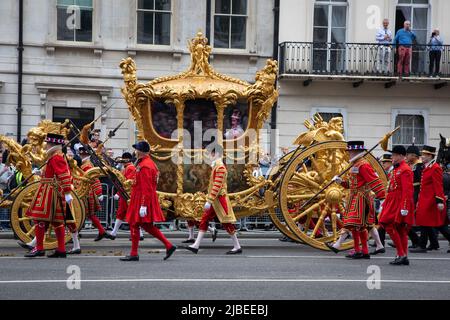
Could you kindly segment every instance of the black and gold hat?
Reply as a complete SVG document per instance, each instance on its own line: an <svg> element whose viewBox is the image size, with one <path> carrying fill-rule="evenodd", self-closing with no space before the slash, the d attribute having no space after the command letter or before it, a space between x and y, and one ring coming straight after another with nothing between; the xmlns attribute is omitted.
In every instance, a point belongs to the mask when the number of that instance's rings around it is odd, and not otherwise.
<svg viewBox="0 0 450 320"><path fill-rule="evenodd" d="M45 140L48 144L49 143L57 145L63 145L65 144L65 140L64 136L60 135L61 134L48 133Z"/></svg>
<svg viewBox="0 0 450 320"><path fill-rule="evenodd" d="M422 154L429 154L435 156L436 154L436 148L431 146L424 145L422 150Z"/></svg>
<svg viewBox="0 0 450 320"><path fill-rule="evenodd" d="M363 151L367 150L364 145L364 141L348 141L347 144L347 151L354 151L352 150L359 151Z"/></svg>
<svg viewBox="0 0 450 320"><path fill-rule="evenodd" d="M390 154L383 154L383 155L380 160L380 162L392 162L392 155Z"/></svg>

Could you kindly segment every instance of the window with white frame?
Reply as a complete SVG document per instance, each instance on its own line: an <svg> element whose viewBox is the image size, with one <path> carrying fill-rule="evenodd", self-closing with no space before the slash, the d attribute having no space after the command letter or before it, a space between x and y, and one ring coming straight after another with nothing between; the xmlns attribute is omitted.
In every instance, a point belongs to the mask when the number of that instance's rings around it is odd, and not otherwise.
<svg viewBox="0 0 450 320"><path fill-rule="evenodd" d="M395 127L400 126L400 129L393 136L392 141L393 145L399 145L408 146L413 143L419 147L422 147L425 143L426 136L425 125L425 116L418 114L397 114L395 117Z"/></svg>
<svg viewBox="0 0 450 320"><path fill-rule="evenodd" d="M88 42L92 42L93 9L93 0L57 0L57 40L60 41Z"/></svg>
<svg viewBox="0 0 450 320"><path fill-rule="evenodd" d="M314 10L313 41L314 43L313 70L320 71L333 71L342 70L344 63L344 44L346 41L347 19L347 0L319 0L315 2Z"/></svg>
<svg viewBox="0 0 450 320"><path fill-rule="evenodd" d="M137 9L137 43L140 44L163 45L170 45L171 21L171 0L138 0Z"/></svg>
<svg viewBox="0 0 450 320"><path fill-rule="evenodd" d="M213 42L215 48L242 49L246 49L247 33L248 5L248 0L215 0L213 8Z"/></svg>

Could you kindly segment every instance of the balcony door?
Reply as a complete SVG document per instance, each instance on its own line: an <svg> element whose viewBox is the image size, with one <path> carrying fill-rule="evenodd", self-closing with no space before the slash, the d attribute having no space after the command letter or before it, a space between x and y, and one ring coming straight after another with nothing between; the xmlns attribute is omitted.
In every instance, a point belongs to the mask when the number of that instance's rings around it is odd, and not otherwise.
<svg viewBox="0 0 450 320"><path fill-rule="evenodd" d="M413 50L411 69L412 73L419 74L426 72L426 66L428 66L428 58L427 51L425 46L429 40L430 35L429 28L429 0L399 0L396 10L396 32L403 28L404 22L407 20L411 21L412 30L413 30L417 37L417 45Z"/></svg>
<svg viewBox="0 0 450 320"><path fill-rule="evenodd" d="M321 0L315 2L314 12L313 53L313 64L312 68L314 73L336 73L344 71L346 34L347 22L347 0Z"/></svg>

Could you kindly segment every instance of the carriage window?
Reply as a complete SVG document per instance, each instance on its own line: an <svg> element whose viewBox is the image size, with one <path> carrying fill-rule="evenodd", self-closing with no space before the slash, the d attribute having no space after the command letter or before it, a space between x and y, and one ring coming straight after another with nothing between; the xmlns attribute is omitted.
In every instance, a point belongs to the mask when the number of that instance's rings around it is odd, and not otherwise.
<svg viewBox="0 0 450 320"><path fill-rule="evenodd" d="M213 101L202 99L197 99L195 100L190 100L185 102L184 117L184 129L188 132L190 136L189 138L185 136L184 141L184 148L197 149L204 148L215 140L215 135L217 131L217 113L215 105Z"/></svg>
<svg viewBox="0 0 450 320"><path fill-rule="evenodd" d="M154 101L151 106L152 110L152 121L153 127L158 135L165 138L170 139L173 133L177 128L177 115L175 106L171 105L158 101Z"/></svg>
<svg viewBox="0 0 450 320"><path fill-rule="evenodd" d="M419 148L423 146L425 142L425 136L424 117L421 115L409 115L403 114L401 115L397 115L395 121L395 127L400 126L400 130L393 135L393 145L402 145L406 147L410 145L414 142Z"/></svg>
<svg viewBox="0 0 450 320"><path fill-rule="evenodd" d="M248 121L248 105L246 101L242 101L233 106L229 107L225 109L224 116L224 138L228 140L236 139L243 135L247 127Z"/></svg>

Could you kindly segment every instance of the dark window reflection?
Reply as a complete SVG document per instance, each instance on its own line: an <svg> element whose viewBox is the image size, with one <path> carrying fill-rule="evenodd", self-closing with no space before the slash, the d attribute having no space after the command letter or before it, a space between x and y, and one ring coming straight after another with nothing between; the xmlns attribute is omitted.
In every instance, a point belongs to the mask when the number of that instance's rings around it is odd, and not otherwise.
<svg viewBox="0 0 450 320"><path fill-rule="evenodd" d="M164 102L156 101L151 105L152 117L152 123L155 130L160 136L166 138L170 139L173 133L177 128L177 117L176 110L175 106L163 103Z"/></svg>
<svg viewBox="0 0 450 320"><path fill-rule="evenodd" d="M217 113L215 105L212 101L201 99L194 100L185 101L184 118L184 129L188 131L190 135L190 138L186 137L184 140L184 147L194 149L204 148L212 142L214 141L214 135L216 134L217 122Z"/></svg>
<svg viewBox="0 0 450 320"><path fill-rule="evenodd" d="M228 140L236 139L243 135L247 127L248 122L249 110L248 106L246 101L240 101L234 106L226 108L224 114L224 138Z"/></svg>

